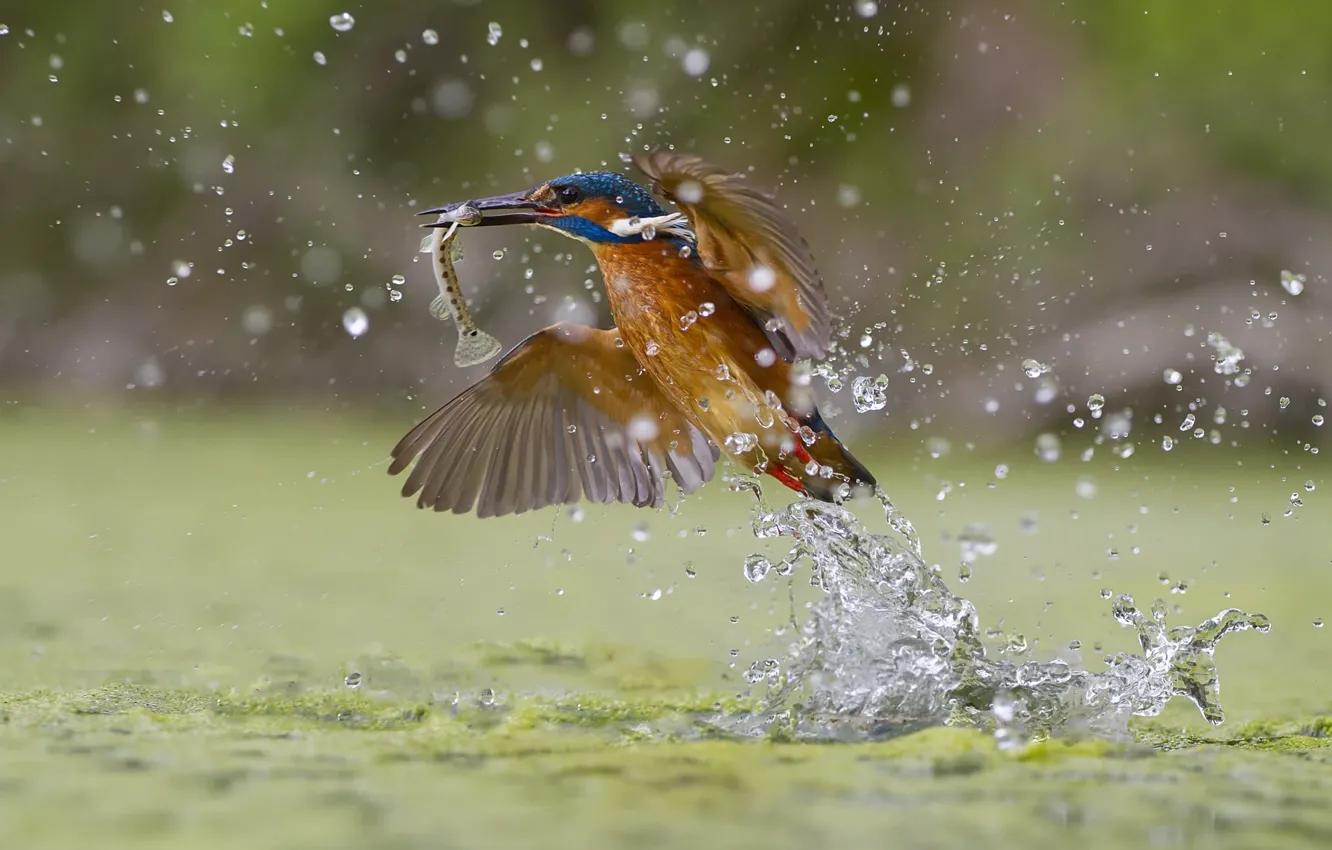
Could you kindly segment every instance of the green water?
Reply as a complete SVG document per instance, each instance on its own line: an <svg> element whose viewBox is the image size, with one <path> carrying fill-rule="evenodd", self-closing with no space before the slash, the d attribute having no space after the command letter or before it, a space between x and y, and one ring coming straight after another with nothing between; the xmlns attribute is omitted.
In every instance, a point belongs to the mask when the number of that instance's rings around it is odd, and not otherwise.
<svg viewBox="0 0 1332 850"><path fill-rule="evenodd" d="M926 557L978 606L983 624L1022 633L1039 655L1080 639L1089 667L1105 652L1135 649L1132 636L1110 620L1101 587L1181 606L1172 624L1194 624L1230 605L1270 615L1272 634L1228 637L1217 655L1228 722L1211 730L1178 698L1157 723L1135 722L1136 746L1055 740L1009 755L979 733L943 728L876 744L845 746L709 740L697 718L736 703L748 662L779 653L771 635L815 597L803 577L745 582L743 555L766 548L749 534L747 499L712 487L673 516L618 507L486 521L420 513L398 496L381 460L403 427L331 415L10 411L0 421L0 839L3 846L196 847L553 847L1038 846L1324 847L1332 840L1331 677L1325 672L1332 598L1328 464L1301 452L1257 454L1200 445L1082 463L1071 445L1057 465L1037 462L1026 445L981 456L960 446L938 461L901 446L863 452L923 535ZM970 523L986 522L999 547L960 585L956 536ZM647 724L678 731L674 740L647 739ZM1074 483L1094 479L1095 498L1080 498ZM1297 490L1306 505L1283 516Z"/></svg>

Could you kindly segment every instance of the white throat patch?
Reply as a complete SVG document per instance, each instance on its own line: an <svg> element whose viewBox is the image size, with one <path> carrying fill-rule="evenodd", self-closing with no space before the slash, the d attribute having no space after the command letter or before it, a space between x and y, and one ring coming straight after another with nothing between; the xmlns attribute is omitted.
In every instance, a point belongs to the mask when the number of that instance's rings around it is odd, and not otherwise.
<svg viewBox="0 0 1332 850"><path fill-rule="evenodd" d="M688 219L682 214L677 212L653 217L621 219L612 222L609 230L616 235L622 237L641 235L646 242L662 233L694 240L694 235L690 229Z"/></svg>

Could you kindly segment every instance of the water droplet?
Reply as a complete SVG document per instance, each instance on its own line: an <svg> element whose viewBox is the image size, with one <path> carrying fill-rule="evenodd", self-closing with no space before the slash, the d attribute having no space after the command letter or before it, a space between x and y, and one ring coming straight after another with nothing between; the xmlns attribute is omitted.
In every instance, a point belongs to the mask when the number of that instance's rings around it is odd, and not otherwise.
<svg viewBox="0 0 1332 850"><path fill-rule="evenodd" d="M735 432L725 438L724 444L728 452L734 455L739 455L744 454L754 449L758 444L758 439L757 435L747 432Z"/></svg>
<svg viewBox="0 0 1332 850"><path fill-rule="evenodd" d="M316 63L322 66L327 65L327 60L325 54L321 51L316 50L313 54L313 58Z"/></svg>
<svg viewBox="0 0 1332 850"><path fill-rule="evenodd" d="M1317 427L1321 427L1324 423L1324 416L1321 414L1314 414L1311 419L1312 424Z"/></svg>
<svg viewBox="0 0 1332 850"><path fill-rule="evenodd" d="M679 323L681 330L687 330L697 322L698 318L698 314L696 311L690 310L680 318Z"/></svg>
<svg viewBox="0 0 1332 850"><path fill-rule="evenodd" d="M872 379L867 376L859 376L854 379L852 387L854 402L857 411L861 413L883 409L887 403L887 389L889 382L887 375L881 374Z"/></svg>
<svg viewBox="0 0 1332 850"><path fill-rule="evenodd" d="M1087 406L1088 410L1093 412L1101 410L1105 404L1105 399L1100 393L1092 393L1087 400Z"/></svg>
<svg viewBox="0 0 1332 850"><path fill-rule="evenodd" d="M227 154L222 163L222 170L227 174L233 174L235 170L235 160L234 155Z"/></svg>
<svg viewBox="0 0 1332 850"><path fill-rule="evenodd" d="M645 352L647 356L656 356L659 352L659 345L655 341L649 340L645 347Z"/></svg>
<svg viewBox="0 0 1332 850"><path fill-rule="evenodd" d="M1034 359L1029 359L1022 361L1022 368L1027 377L1032 378L1038 378L1043 374L1050 371L1050 367Z"/></svg>
<svg viewBox="0 0 1332 850"><path fill-rule="evenodd" d="M1179 427L1179 431L1187 431L1193 427L1196 421L1196 416L1192 413L1190 413L1185 416Z"/></svg>
<svg viewBox="0 0 1332 850"><path fill-rule="evenodd" d="M363 678L359 672L352 672L347 674L344 681L345 686L352 689L355 689L360 687Z"/></svg>
<svg viewBox="0 0 1332 850"><path fill-rule="evenodd" d="M242 313L241 324L246 333L256 337L268 332L273 327L273 319L272 312L265 305L251 305Z"/></svg>
<svg viewBox="0 0 1332 850"><path fill-rule="evenodd" d="M1132 419L1129 411L1123 411L1107 415L1102 422L1101 429L1103 434L1113 440L1122 440L1130 435L1132 428Z"/></svg>
<svg viewBox="0 0 1332 850"><path fill-rule="evenodd" d="M691 179L682 181L676 188L674 194L683 204L698 204L703 200L704 194L704 187L700 182Z"/></svg>
<svg viewBox="0 0 1332 850"><path fill-rule="evenodd" d="M1323 618L1317 618L1313 620L1312 625L1316 628L1322 628L1324 624Z"/></svg>
<svg viewBox="0 0 1332 850"><path fill-rule="evenodd" d="M771 570L772 566L769 560L761 555L753 554L746 558L744 565L744 575L747 580L755 583L763 580Z"/></svg>
<svg viewBox="0 0 1332 850"><path fill-rule="evenodd" d="M354 338L358 338L365 334L369 327L369 317L361 307L351 307L344 312L342 319L343 326L347 333Z"/></svg>
<svg viewBox="0 0 1332 850"><path fill-rule="evenodd" d="M329 20L330 24L334 30L341 33L350 31L355 26L355 19L349 12L342 12L330 16Z"/></svg>
<svg viewBox="0 0 1332 850"><path fill-rule="evenodd" d="M1162 438L1162 449L1165 451L1171 451L1176 443L1173 438L1167 435Z"/></svg>
<svg viewBox="0 0 1332 850"><path fill-rule="evenodd" d="M962 564L972 564L980 557L994 555L997 551L997 542L986 526L978 524L970 524L958 535Z"/></svg>
<svg viewBox="0 0 1332 850"><path fill-rule="evenodd" d="M703 302L699 307L698 314L702 317L708 317L714 314L716 308L714 303L710 302Z"/></svg>
<svg viewBox="0 0 1332 850"><path fill-rule="evenodd" d="M689 76L696 77L700 76L706 72L710 63L710 57L707 51L701 48L696 47L687 51L682 58L681 62L683 69Z"/></svg>
<svg viewBox="0 0 1332 850"><path fill-rule="evenodd" d="M878 5L876 0L856 0L855 7L856 13L863 18L869 18L875 16L878 10Z"/></svg>
<svg viewBox="0 0 1332 850"><path fill-rule="evenodd" d="M1054 462L1060 459L1062 448L1062 443L1058 435L1047 431L1037 437L1035 443L1035 452L1040 459L1046 462Z"/></svg>
<svg viewBox="0 0 1332 850"><path fill-rule="evenodd" d="M506 250L502 248L493 252L492 257L496 260L502 260L505 256Z"/></svg>
<svg viewBox="0 0 1332 850"><path fill-rule="evenodd" d="M749 287L755 292L765 292L772 288L776 282L776 274L774 270L764 265L756 265L751 270L747 278Z"/></svg>
<svg viewBox="0 0 1332 850"><path fill-rule="evenodd" d="M631 535L634 541L642 543L648 541L651 537L649 525L645 522L640 522L632 530Z"/></svg>
<svg viewBox="0 0 1332 850"><path fill-rule="evenodd" d="M135 373L135 381L137 385L147 389L153 389L162 386L166 379L166 372L155 356L150 358L140 365Z"/></svg>
<svg viewBox="0 0 1332 850"><path fill-rule="evenodd" d="M1183 379L1182 373L1172 368L1167 368L1163 374L1164 381L1169 385L1179 385Z"/></svg>
<svg viewBox="0 0 1332 850"><path fill-rule="evenodd" d="M433 46L439 44L439 36L436 30L432 29L425 29L422 34L422 40L427 45Z"/></svg>
<svg viewBox="0 0 1332 850"><path fill-rule="evenodd" d="M660 428L657 419L649 415L644 414L636 416L630 420L628 428L629 436L642 444L656 439L660 432Z"/></svg>
<svg viewBox="0 0 1332 850"><path fill-rule="evenodd" d="M499 23L493 21L488 23L486 40L489 45L494 46L498 44L502 36L502 29Z"/></svg>
<svg viewBox="0 0 1332 850"><path fill-rule="evenodd" d="M1307 281L1306 276L1302 274L1293 273L1287 270L1282 270L1280 274L1281 283L1284 289L1292 296L1298 296L1303 292Z"/></svg>
<svg viewBox="0 0 1332 850"><path fill-rule="evenodd" d="M1237 375L1240 371L1239 363L1245 358L1242 350L1232 345L1225 337L1218 333L1210 332L1207 338L1207 342L1214 350L1214 369L1217 374L1230 375ZM1238 378L1236 384L1240 385Z"/></svg>

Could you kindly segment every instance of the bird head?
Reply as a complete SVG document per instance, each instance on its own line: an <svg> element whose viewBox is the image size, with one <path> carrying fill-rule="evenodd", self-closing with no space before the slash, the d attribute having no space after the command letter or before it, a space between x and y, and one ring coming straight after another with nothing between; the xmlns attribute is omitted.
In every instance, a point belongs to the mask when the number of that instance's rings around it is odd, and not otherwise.
<svg viewBox="0 0 1332 850"><path fill-rule="evenodd" d="M476 226L523 224L542 226L595 246L639 242L656 235L671 236L681 234L687 223L680 214L667 214L649 192L623 175L612 172L592 172L568 175L548 181L527 191L460 203L425 211L420 214L444 214L440 221L428 226L450 226L452 214L467 205L483 214Z"/></svg>

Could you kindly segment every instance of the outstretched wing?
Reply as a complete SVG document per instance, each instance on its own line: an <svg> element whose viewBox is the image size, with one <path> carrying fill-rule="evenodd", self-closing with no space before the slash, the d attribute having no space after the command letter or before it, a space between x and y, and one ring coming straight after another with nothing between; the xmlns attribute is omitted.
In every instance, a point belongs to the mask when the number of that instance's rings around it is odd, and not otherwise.
<svg viewBox="0 0 1332 850"><path fill-rule="evenodd" d="M658 192L686 211L696 234L699 254L706 267L722 282L731 296L744 305L763 327L776 351L787 360L824 357L830 342L831 324L824 287L805 241L777 203L736 174L731 174L691 154L659 151L635 157L635 164L651 180Z"/></svg>
<svg viewBox="0 0 1332 850"><path fill-rule="evenodd" d="M475 509L479 517L498 516L586 499L603 503L618 501L657 508L664 502L666 469L684 492L692 492L712 477L718 450L666 399L619 340L619 332L560 322L527 338L498 362L489 375L419 423L393 448L389 474L400 473L419 457L402 490L404 497L419 493L418 507L463 514Z"/></svg>

